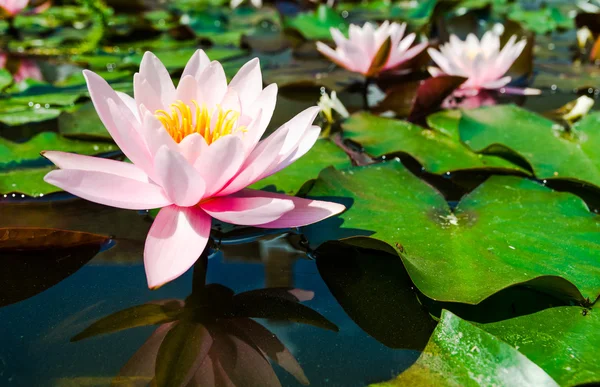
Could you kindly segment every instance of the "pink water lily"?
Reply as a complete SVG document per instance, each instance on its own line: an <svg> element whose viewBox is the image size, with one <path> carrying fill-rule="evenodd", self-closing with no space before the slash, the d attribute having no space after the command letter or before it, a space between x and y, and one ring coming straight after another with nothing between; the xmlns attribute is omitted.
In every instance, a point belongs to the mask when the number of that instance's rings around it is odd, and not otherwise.
<svg viewBox="0 0 600 387"><path fill-rule="evenodd" d="M352 23L349 28L349 40L344 36L339 29L334 28L330 29L332 37L337 46L335 50L320 41L316 43L319 51L335 63L353 72L361 73L366 76L377 75L372 73L372 65L380 48L389 37L391 44L390 52L384 65L376 70L381 71L389 70L398 67L416 56L426 48L428 43L424 42L411 47L417 37L414 33L404 36L406 29L406 24L390 23L386 21L376 29L371 23L365 23L362 28Z"/></svg>
<svg viewBox="0 0 600 387"><path fill-rule="evenodd" d="M29 4L30 0L0 0L0 11L2 10L10 16L14 16L22 12ZM47 9L51 5L51 1L47 1L42 4L38 6L33 9L33 13L39 13Z"/></svg>
<svg viewBox="0 0 600 387"><path fill-rule="evenodd" d="M43 76L39 67L35 62L29 59L18 59L17 62L16 70L14 71L13 78L15 82L19 82L25 79L43 80ZM4 69L7 67L8 57L5 53L0 53L0 68Z"/></svg>
<svg viewBox="0 0 600 387"><path fill-rule="evenodd" d="M44 152L45 156L61 169L46 174L45 181L87 200L115 207L135 210L161 208L150 230L145 244L144 261L149 287L155 288L178 277L192 266L207 245L213 217L229 223L267 228L286 228L307 225L337 214L344 210L344 206L334 203L305 199L250 189L246 187L288 166L307 152L317 140L321 128L311 125L319 111L318 107L308 108L283 125L267 138L261 139L272 117L277 97L277 85L272 84L263 89L262 77L258 59L251 60L242 67L228 85L223 68L219 62L210 60L200 49L190 58L176 89L162 62L150 52L144 55L139 72L134 77L134 98L113 90L105 80L91 71L84 71L91 97L98 114L114 140L133 164L106 159L59 152Z"/></svg>
<svg viewBox="0 0 600 387"><path fill-rule="evenodd" d="M451 34L449 43L441 46L439 51L429 47L428 52L433 60L439 67L430 67L429 71L432 76L449 75L468 78L455 93L455 95L475 95L481 90L495 90L502 89L507 92L518 94L539 94L540 90L527 88L523 89L506 87L511 81L511 77L506 75L511 66L521 54L527 43L526 39L517 42L517 36L512 36L504 47L500 50L500 36L491 31L487 31L480 40L473 34L469 34L464 42L456 36Z"/></svg>

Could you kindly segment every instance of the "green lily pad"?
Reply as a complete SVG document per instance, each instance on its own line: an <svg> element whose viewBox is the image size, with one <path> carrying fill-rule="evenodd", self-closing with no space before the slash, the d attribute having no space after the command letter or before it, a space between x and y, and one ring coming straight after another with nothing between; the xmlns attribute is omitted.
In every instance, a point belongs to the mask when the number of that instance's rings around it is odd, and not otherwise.
<svg viewBox="0 0 600 387"><path fill-rule="evenodd" d="M53 193L61 192L62 190L45 182L43 179L47 173L55 168L51 166L35 168L16 169L4 171L0 171L0 195L26 195L32 197L41 197Z"/></svg>
<svg viewBox="0 0 600 387"><path fill-rule="evenodd" d="M407 154L415 158L429 173L442 174L454 171L472 169L482 169L500 171L521 172L525 173L524 170L506 160L496 156L483 155L475 153L453 138L434 130L426 129L408 122L380 117L364 113L359 113L354 115L342 125L345 139L350 139L361 145L367 153L375 157L394 154Z"/></svg>
<svg viewBox="0 0 600 387"><path fill-rule="evenodd" d="M61 114L61 109L49 108L22 107L17 109L9 111L0 112L0 122L6 125L13 126L23 125L30 123L41 122L57 118Z"/></svg>
<svg viewBox="0 0 600 387"><path fill-rule="evenodd" d="M533 314L493 323L485 324L480 327L516 348L523 354L542 368L562 386L571 386L592 383L600 381L600 364L597 358L597 351L600 346L600 312L594 308L590 310L579 307L566 306L547 309Z"/></svg>
<svg viewBox="0 0 600 387"><path fill-rule="evenodd" d="M53 132L44 132L35 136L25 143L17 143L4 139L0 138L0 169L4 169L17 166L21 166L33 163L37 163L42 157L39 152L50 150L70 152L88 155L94 155L118 150L118 147L113 143L87 142L67 139Z"/></svg>
<svg viewBox="0 0 600 387"><path fill-rule="evenodd" d="M507 287L524 283L563 298L584 302L586 298L596 299L600 293L600 218L590 212L582 200L572 194L555 192L532 181L512 176L493 176L461 200L453 212L440 193L413 175L400 163L396 161L364 167L357 167L339 171L328 169L322 172L309 193L310 197L322 197L345 204L349 209L338 217L320 222L318 229L310 226L304 229L308 239L314 244L328 240L356 236L369 236L383 241L394 247L403 260L411 278L422 293L434 300L476 304ZM573 291L572 283L580 292Z"/></svg>
<svg viewBox="0 0 600 387"><path fill-rule="evenodd" d="M307 154L291 165L280 171L252 185L250 188L271 190L272 187L277 192L282 192L289 195L295 195L306 182L312 179L316 179L320 171L329 166L333 166L337 168L344 168L350 165L350 161L346 153L329 140L325 139L319 139Z"/></svg>
<svg viewBox="0 0 600 387"><path fill-rule="evenodd" d="M13 82L13 78L11 74L8 70L4 69L0 69L0 91L1 91L11 84Z"/></svg>
<svg viewBox="0 0 600 387"><path fill-rule="evenodd" d="M570 134L560 125L546 118L512 105L503 105L472 110L463 111L459 126L461 139L476 152L486 152L500 145L517 153L529 163L537 179L560 179L590 184L600 189L600 155L597 151L600 146L600 133L597 129L600 123L600 113L590 114L577 123Z"/></svg>
<svg viewBox="0 0 600 387"><path fill-rule="evenodd" d="M171 71L183 69L192 56L197 51L196 47L189 48L170 51L158 51L154 53L163 63L168 70ZM243 55L245 51L235 48L212 48L205 50L205 52L211 60L223 61L238 56ZM136 66L140 65L144 54L134 54L123 59L123 63L128 64L132 64Z"/></svg>
<svg viewBox="0 0 600 387"><path fill-rule="evenodd" d="M440 321L424 351L415 364L394 380L388 382L372 385L374 387L427 386L459 386L463 387L496 386L529 386L534 387L559 385L537 365L511 346L448 311L444 311Z"/></svg>
<svg viewBox="0 0 600 387"><path fill-rule="evenodd" d="M330 28L335 28L339 29L343 32L347 32L348 25L344 18L334 9L322 4L313 12L301 13L291 18L284 19L284 26L297 30L302 36L308 40L331 40Z"/></svg>
<svg viewBox="0 0 600 387"><path fill-rule="evenodd" d="M96 110L92 102L91 101L82 105L76 110L72 112L65 112L59 116L58 122L59 132L63 135L71 137L90 139L112 140L112 138L100 119Z"/></svg>
<svg viewBox="0 0 600 387"><path fill-rule="evenodd" d="M459 121L461 117L461 110L445 110L429 115L426 120L428 126L433 129L442 133L452 138L457 141L461 140L460 139L459 126Z"/></svg>
<svg viewBox="0 0 600 387"><path fill-rule="evenodd" d="M515 5L508 15L509 19L519 22L527 29L539 34L545 34L560 29L570 29L574 28L574 20L566 16L566 13L555 7L542 8L537 10L524 9L519 5Z"/></svg>

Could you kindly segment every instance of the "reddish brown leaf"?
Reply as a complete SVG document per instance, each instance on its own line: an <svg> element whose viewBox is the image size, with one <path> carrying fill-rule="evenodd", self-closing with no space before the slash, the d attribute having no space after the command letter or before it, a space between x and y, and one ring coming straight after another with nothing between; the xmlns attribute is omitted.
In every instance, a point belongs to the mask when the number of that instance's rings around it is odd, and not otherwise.
<svg viewBox="0 0 600 387"><path fill-rule="evenodd" d="M55 285L77 271L97 254L110 241L108 237L94 234L54 229L30 228L0 228L0 263L3 268L0 272L0 307L27 299Z"/></svg>

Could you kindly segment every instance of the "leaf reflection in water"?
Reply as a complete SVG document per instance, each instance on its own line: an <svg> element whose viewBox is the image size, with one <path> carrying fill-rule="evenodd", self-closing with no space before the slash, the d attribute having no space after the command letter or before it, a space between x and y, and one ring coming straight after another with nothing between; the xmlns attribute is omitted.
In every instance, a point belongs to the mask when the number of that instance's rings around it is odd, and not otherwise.
<svg viewBox="0 0 600 387"><path fill-rule="evenodd" d="M0 263L2 267L0 274L0 307L12 304L32 297L50 288L76 272L95 256L102 249L110 247L110 237L95 234L55 229L41 228L8 227L0 229Z"/></svg>
<svg viewBox="0 0 600 387"><path fill-rule="evenodd" d="M195 267L193 293L184 300L167 300L141 305L117 312L101 319L73 338L72 341L145 325L159 325L155 331L122 368L119 374L112 382L113 386L199 386L206 387L229 386L260 387L281 386L271 364L276 363L306 386L309 382L300 365L283 343L271 331L251 318L266 318L271 320L303 323L338 332L338 327L318 313L300 303L313 298L314 292L289 288L266 288L235 294L230 288L217 284L204 285L207 254L203 254Z"/></svg>

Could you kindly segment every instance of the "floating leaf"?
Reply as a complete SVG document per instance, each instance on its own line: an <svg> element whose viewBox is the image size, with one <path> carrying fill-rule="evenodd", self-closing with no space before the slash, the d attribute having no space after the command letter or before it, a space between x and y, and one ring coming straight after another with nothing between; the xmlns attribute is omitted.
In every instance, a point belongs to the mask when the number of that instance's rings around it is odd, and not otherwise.
<svg viewBox="0 0 600 387"><path fill-rule="evenodd" d="M373 385L373 387L428 386L445 386L478 387L483 385L488 386L528 386L535 387L559 385L538 366L514 348L488 333L461 319L450 312L444 311L440 321L424 351L415 364L394 380L384 383Z"/></svg>
<svg viewBox="0 0 600 387"><path fill-rule="evenodd" d="M503 105L466 111L462 113L459 128L462 140L476 152L485 152L500 145L517 153L529 163L538 179L561 179L590 184L600 189L600 154L596 151L600 146L600 133L597 129L600 124L600 113L589 114L576 124L570 134L560 125L546 118L511 105Z"/></svg>
<svg viewBox="0 0 600 387"><path fill-rule="evenodd" d="M344 19L335 9L324 4L320 4L314 12L302 13L295 16L284 20L284 25L297 31L301 34L308 40L331 40L330 28L336 28L344 32L348 29L348 25Z"/></svg>
<svg viewBox="0 0 600 387"><path fill-rule="evenodd" d="M0 122L7 125L12 126L22 125L32 123L41 122L57 118L61 114L61 109L47 108L39 108L31 107L33 108L24 107L20 109L12 111L0 112Z"/></svg>
<svg viewBox="0 0 600 387"><path fill-rule="evenodd" d="M524 9L518 4L513 7L508 16L509 18L522 24L528 29L539 34L545 34L560 29L570 29L574 28L574 20L566 16L566 13L554 7L541 8L537 10Z"/></svg>
<svg viewBox="0 0 600 387"><path fill-rule="evenodd" d="M597 356L597 351L600 345L600 313L595 309L590 310L579 307L566 306L548 309L532 314L498 322L480 325L481 328L506 342L516 348L528 358L542 368L562 386L572 386L600 382L600 367Z"/></svg>
<svg viewBox="0 0 600 387"><path fill-rule="evenodd" d="M426 120L429 127L446 135L458 141L460 140L459 126L459 122L461 115L460 110L447 110L435 113L428 116Z"/></svg>
<svg viewBox="0 0 600 387"><path fill-rule="evenodd" d="M43 180L44 176L49 172L55 168L51 166L46 167L34 168L15 169L0 171L0 195L17 194L23 194L32 197L40 197L52 193L61 192L62 190L54 186L47 183Z"/></svg>
<svg viewBox="0 0 600 387"><path fill-rule="evenodd" d="M344 138L353 140L362 146L366 152L375 157L393 154L407 154L414 158L429 172L437 174L461 170L474 169L500 171L524 172L521 168L497 156L487 156L476 154L456 140L434 130L426 129L408 122L379 117L365 113L356 113L343 124Z"/></svg>
<svg viewBox="0 0 600 387"><path fill-rule="evenodd" d="M411 278L420 291L434 300L476 304L507 287L527 282L541 290L582 302L586 298L595 299L600 293L600 218L590 212L582 200L572 194L555 192L535 182L511 176L493 176L458 203L456 209L452 211L441 194L410 173L398 161L364 167L358 167L340 171L329 169L322 172L309 193L310 197L322 197L344 203L349 209L337 218L325 220L316 228L310 226L304 230L312 243L352 236L369 236L386 242L395 248L402 258ZM580 292L573 292L566 280L577 286ZM547 280L536 283L530 281L541 278Z"/></svg>
<svg viewBox="0 0 600 387"><path fill-rule="evenodd" d="M4 69L0 69L0 91L2 91L3 90L13 82L13 78L11 74L8 70Z"/></svg>
<svg viewBox="0 0 600 387"><path fill-rule="evenodd" d="M197 48L186 48L183 49L167 51L156 51L154 53L162 62L167 69L171 71L183 69L192 56L197 50ZM243 55L244 51L234 48L213 48L205 50L205 52L211 60L223 61L238 56ZM144 54L135 54L130 56L126 56L123 60L125 64L134 64L136 67L140 65Z"/></svg>
<svg viewBox="0 0 600 387"><path fill-rule="evenodd" d="M350 161L345 152L338 147L331 141L324 139L320 139L315 144L303 157L288 167L254 184L251 188L271 190L273 186L275 191L282 191L286 194L293 195L297 194L302 186L309 180L317 178L320 171L329 166L333 166L337 168L343 168L350 165Z"/></svg>
<svg viewBox="0 0 600 387"><path fill-rule="evenodd" d="M70 152L88 155L100 154L118 150L117 146L112 143L87 142L67 139L53 132L44 132L35 136L25 143L17 143L4 139L0 138L0 169L4 169L16 166L39 164L41 157L40 152L49 150Z"/></svg>
<svg viewBox="0 0 600 387"><path fill-rule="evenodd" d="M0 307L11 304L27 299L48 289L74 273L94 257L109 240L109 237L87 233L54 229L32 228L0 228L0 262L2 266L0 273Z"/></svg>
<svg viewBox="0 0 600 387"><path fill-rule="evenodd" d="M315 251L317 266L321 276L336 299L348 314L362 329L382 343L390 347L423 350L435 326L434 322L418 300L414 291L414 286L407 273L400 258L394 253L393 255L381 251L364 249L337 241L331 241L322 245Z"/></svg>
<svg viewBox="0 0 600 387"><path fill-rule="evenodd" d="M78 109L71 112L65 112L59 116L58 122L59 132L65 136L86 139L99 139L113 141L111 136L100 119L96 110L92 102L90 101L80 106Z"/></svg>

